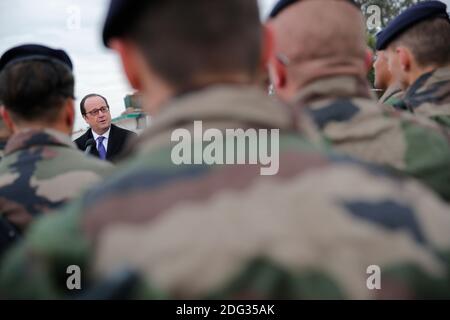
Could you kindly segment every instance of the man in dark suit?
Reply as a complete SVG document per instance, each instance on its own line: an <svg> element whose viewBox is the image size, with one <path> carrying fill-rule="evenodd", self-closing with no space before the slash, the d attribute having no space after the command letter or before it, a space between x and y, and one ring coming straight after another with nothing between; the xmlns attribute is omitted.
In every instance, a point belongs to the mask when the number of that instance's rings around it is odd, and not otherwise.
<svg viewBox="0 0 450 320"><path fill-rule="evenodd" d="M77 139L75 141L79 149L84 151L90 146L88 146L91 141L90 154L91 154L101 159L113 162L117 159L118 155L122 152L128 140L137 136L133 131L126 130L112 124L111 123L111 117L108 103L106 98L98 94L89 94L83 98L80 104L80 110L86 122L89 124L90 128L86 133Z"/></svg>

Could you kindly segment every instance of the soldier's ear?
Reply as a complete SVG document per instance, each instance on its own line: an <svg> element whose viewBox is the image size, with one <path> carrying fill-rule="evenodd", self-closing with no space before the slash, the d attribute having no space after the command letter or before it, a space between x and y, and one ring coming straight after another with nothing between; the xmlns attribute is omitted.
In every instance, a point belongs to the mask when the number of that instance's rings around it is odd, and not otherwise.
<svg viewBox="0 0 450 320"><path fill-rule="evenodd" d="M262 67L266 69L269 64L269 62L271 58L274 54L275 47L274 40L274 35L272 29L267 25L263 25L262 28L263 33L262 46Z"/></svg>
<svg viewBox="0 0 450 320"><path fill-rule="evenodd" d="M270 44L270 48L267 53L268 55L268 62L267 62L269 77L276 91L282 89L286 86L286 81L287 73L286 66L282 64L280 60L276 51L275 38L273 29L270 22L265 25L265 29L267 30L267 37L269 37Z"/></svg>
<svg viewBox="0 0 450 320"><path fill-rule="evenodd" d="M142 72L142 68L139 62L141 57L138 57L138 53L137 48L130 43L125 40L114 39L110 41L109 46L119 54L122 63L123 69L126 75L131 86L135 89L139 91L143 90L140 72Z"/></svg>
<svg viewBox="0 0 450 320"><path fill-rule="evenodd" d="M414 59L411 51L407 48L403 46L400 46L396 48L396 52L398 56L401 69L405 72L409 72L413 63L413 59Z"/></svg>
<svg viewBox="0 0 450 320"><path fill-rule="evenodd" d="M12 133L16 132L16 127L13 122L9 113L4 106L0 106L0 114L5 124Z"/></svg>

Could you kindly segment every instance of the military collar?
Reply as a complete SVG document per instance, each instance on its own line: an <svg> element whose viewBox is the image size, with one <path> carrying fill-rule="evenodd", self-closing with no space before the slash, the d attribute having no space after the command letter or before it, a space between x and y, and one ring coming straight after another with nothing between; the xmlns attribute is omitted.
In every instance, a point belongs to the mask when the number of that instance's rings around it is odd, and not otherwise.
<svg viewBox="0 0 450 320"><path fill-rule="evenodd" d="M402 92L400 85L396 84L394 84L387 88L387 89L384 93L379 100L381 104L386 102L392 97Z"/></svg>
<svg viewBox="0 0 450 320"><path fill-rule="evenodd" d="M437 84L450 82L450 67L442 67L422 75L410 86L405 95L403 104L404 104L403 108L414 112L414 108L418 107L423 103L429 101L429 91L432 90L431 87Z"/></svg>
<svg viewBox="0 0 450 320"><path fill-rule="evenodd" d="M433 78L434 78L436 82L446 81L450 81L450 66L446 66L448 67L444 67L436 69L433 73Z"/></svg>
<svg viewBox="0 0 450 320"><path fill-rule="evenodd" d="M47 146L55 146L64 147L75 148L75 144L71 141L70 137L58 131L50 129L41 130L35 129L27 129L13 135L8 141L5 148L5 155L8 155L20 150L27 149L32 147Z"/></svg>
<svg viewBox="0 0 450 320"><path fill-rule="evenodd" d="M294 100L297 105L308 105L322 99L347 98L364 98L373 99L374 95L370 92L367 80L356 76L342 75L344 76L338 76L328 77L316 80L308 84L301 89Z"/></svg>
<svg viewBox="0 0 450 320"><path fill-rule="evenodd" d="M420 93L426 90L430 85L441 82L445 82L450 81L450 67L445 67L443 68L439 68L432 71L424 74L419 77L410 87L407 91L406 97L410 97L415 94Z"/></svg>

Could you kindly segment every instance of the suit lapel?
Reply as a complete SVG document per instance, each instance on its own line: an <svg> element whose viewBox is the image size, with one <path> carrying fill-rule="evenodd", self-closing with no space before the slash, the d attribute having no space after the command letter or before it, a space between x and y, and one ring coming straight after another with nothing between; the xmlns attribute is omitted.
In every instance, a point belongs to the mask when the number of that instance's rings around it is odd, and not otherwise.
<svg viewBox="0 0 450 320"><path fill-rule="evenodd" d="M109 159L113 156L115 155L116 150L119 146L119 141L115 141L117 140L116 133L117 135L117 132L115 127L112 123L109 136L108 141L107 153L106 158Z"/></svg>
<svg viewBox="0 0 450 320"><path fill-rule="evenodd" d="M92 129L89 129L86 141L90 139L92 139L94 140L94 144L92 148L91 149L90 154L95 156L95 157L99 158L99 154L97 148L97 140L96 142L92 133Z"/></svg>

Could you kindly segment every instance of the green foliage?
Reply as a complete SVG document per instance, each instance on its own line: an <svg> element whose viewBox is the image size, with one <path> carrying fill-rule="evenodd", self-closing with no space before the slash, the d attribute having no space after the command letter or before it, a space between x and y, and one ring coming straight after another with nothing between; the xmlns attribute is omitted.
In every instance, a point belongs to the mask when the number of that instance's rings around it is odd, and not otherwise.
<svg viewBox="0 0 450 320"><path fill-rule="evenodd" d="M369 47L373 50L375 50L376 44L376 37L372 34L369 33L367 36L367 43L368 47Z"/></svg>

